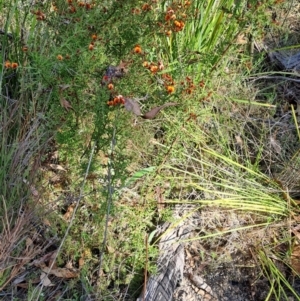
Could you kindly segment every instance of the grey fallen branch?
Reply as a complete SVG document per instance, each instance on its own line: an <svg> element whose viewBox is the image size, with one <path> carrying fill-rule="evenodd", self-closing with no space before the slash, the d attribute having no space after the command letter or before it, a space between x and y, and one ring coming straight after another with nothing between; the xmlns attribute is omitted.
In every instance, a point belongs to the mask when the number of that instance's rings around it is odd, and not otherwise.
<svg viewBox="0 0 300 301"><path fill-rule="evenodd" d="M295 82L300 83L300 79L292 78L293 77L277 76L260 76L258 77L249 77L249 79L254 81L263 79L278 80L286 80Z"/></svg>
<svg viewBox="0 0 300 301"><path fill-rule="evenodd" d="M180 104L172 102L171 102L163 104L163 105L152 108L152 109L144 114L141 113L140 105L139 104L137 101L138 100L143 100L147 98L147 95L146 97L138 99L136 99L124 98L125 101L124 105L126 109L126 110L131 112L137 116L139 116L145 119L154 119L159 112L163 109L170 106L176 106Z"/></svg>

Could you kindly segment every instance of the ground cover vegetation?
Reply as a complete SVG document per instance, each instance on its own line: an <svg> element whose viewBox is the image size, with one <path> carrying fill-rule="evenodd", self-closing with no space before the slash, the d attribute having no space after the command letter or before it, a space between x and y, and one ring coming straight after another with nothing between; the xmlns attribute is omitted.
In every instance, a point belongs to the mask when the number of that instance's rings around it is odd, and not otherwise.
<svg viewBox="0 0 300 301"><path fill-rule="evenodd" d="M186 243L197 240L205 245L206 252L199 250L201 260L217 265L230 260L233 252L239 251L250 255L262 272L256 279L267 278L269 285L263 300L300 300L299 295L291 283L299 275L299 213L298 209L299 187L299 139L297 103L283 100L285 80L281 84L268 80L254 81L253 78L271 75L276 71L259 45L267 43L275 49L290 49L299 43L296 10L300 8L295 1L225 1L219 0L167 1L97 1L58 0L54 1L10 1L1 1L0 36L1 135L0 242L0 295L2 300L134 300L139 296L147 273L155 273L159 237L155 236L157 226L166 221L178 223L172 216L172 209L179 204L190 205L190 213L201 212L198 233ZM279 109L286 119L273 120ZM188 220L190 214L184 214L182 220ZM286 72L281 76L292 76Z"/></svg>

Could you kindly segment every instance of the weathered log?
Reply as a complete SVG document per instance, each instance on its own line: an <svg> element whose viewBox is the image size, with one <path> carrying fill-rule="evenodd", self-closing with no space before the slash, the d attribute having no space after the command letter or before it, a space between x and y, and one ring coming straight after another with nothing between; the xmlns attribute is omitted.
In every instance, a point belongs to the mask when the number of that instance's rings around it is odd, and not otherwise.
<svg viewBox="0 0 300 301"><path fill-rule="evenodd" d="M269 52L269 56L272 62L273 62L277 65L282 69L285 70L289 70L297 72L300 72L300 52L299 50L297 51L279 51Z"/></svg>
<svg viewBox="0 0 300 301"><path fill-rule="evenodd" d="M143 291L137 301L171 301L173 297L173 294L178 284L183 277L184 261L184 248L182 243L178 240L188 236L187 229L183 230L179 226L173 229L170 224L166 224L163 228L167 229L161 239L159 244L160 254L158 261L158 271L157 275L152 275L147 282L145 291Z"/></svg>

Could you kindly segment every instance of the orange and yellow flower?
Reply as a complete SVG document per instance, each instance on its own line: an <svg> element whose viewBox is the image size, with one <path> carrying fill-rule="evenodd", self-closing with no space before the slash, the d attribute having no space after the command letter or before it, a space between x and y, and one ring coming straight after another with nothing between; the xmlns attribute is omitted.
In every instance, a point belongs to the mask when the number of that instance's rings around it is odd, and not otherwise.
<svg viewBox="0 0 300 301"><path fill-rule="evenodd" d="M175 91L175 87L172 85L168 85L166 88L168 94L170 94L174 92Z"/></svg>
<svg viewBox="0 0 300 301"><path fill-rule="evenodd" d="M143 11L147 11L151 10L151 6L147 3L145 3L144 5L143 3L142 9Z"/></svg>
<svg viewBox="0 0 300 301"><path fill-rule="evenodd" d="M156 73L158 70L158 66L154 65L152 65L151 67L150 65L150 70L152 73Z"/></svg>
<svg viewBox="0 0 300 301"><path fill-rule="evenodd" d="M133 50L135 52L133 53L141 54L142 53L142 49L140 45L136 45Z"/></svg>
<svg viewBox="0 0 300 301"><path fill-rule="evenodd" d="M94 44L92 43L90 43L88 48L90 51L94 49Z"/></svg>
<svg viewBox="0 0 300 301"><path fill-rule="evenodd" d="M10 61L6 61L4 65L6 69L7 67L7 69L10 68L11 68L11 62Z"/></svg>
<svg viewBox="0 0 300 301"><path fill-rule="evenodd" d="M144 66L142 67L148 68L149 67L149 63L146 61L144 61L142 65Z"/></svg>

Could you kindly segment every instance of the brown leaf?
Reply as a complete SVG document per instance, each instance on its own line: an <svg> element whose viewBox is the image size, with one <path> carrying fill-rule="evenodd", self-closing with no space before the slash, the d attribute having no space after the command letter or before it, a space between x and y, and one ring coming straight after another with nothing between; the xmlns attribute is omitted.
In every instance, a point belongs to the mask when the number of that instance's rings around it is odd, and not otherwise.
<svg viewBox="0 0 300 301"><path fill-rule="evenodd" d="M108 245L106 246L108 253L112 254L115 253L115 249L112 247Z"/></svg>
<svg viewBox="0 0 300 301"><path fill-rule="evenodd" d="M33 278L35 279L30 279L30 282L29 283L25 282L24 283L20 283L14 284L18 287L24 288L26 289L30 287L31 286L33 285L31 284L40 283L41 279L40 281L40 278Z"/></svg>
<svg viewBox="0 0 300 301"><path fill-rule="evenodd" d="M281 146L278 140L275 140L277 139L273 136L270 136L270 144L273 148L277 154L281 154Z"/></svg>
<svg viewBox="0 0 300 301"><path fill-rule="evenodd" d="M145 119L154 119L159 112L163 109L170 106L176 106L179 104L177 103L166 103L163 105L159 106L152 109L148 112L142 115L141 117Z"/></svg>
<svg viewBox="0 0 300 301"><path fill-rule="evenodd" d="M55 261L57 258L57 249L56 251L52 253L49 259L48 266L52 266L53 270L54 269L57 267L57 263Z"/></svg>
<svg viewBox="0 0 300 301"><path fill-rule="evenodd" d="M66 169L64 169L61 165L57 164L49 164L49 167L53 169L53 170L66 171Z"/></svg>
<svg viewBox="0 0 300 301"><path fill-rule="evenodd" d="M241 35L238 35L236 42L237 44L242 45L247 44L248 42L248 41L245 35L243 34L239 34Z"/></svg>
<svg viewBox="0 0 300 301"><path fill-rule="evenodd" d="M235 138L237 145L240 145L238 146L243 147L244 143L243 140L240 135L236 135Z"/></svg>
<svg viewBox="0 0 300 301"><path fill-rule="evenodd" d="M53 251L51 252L50 252L46 254L42 257L39 259L34 260L32 263L33 265L37 267L41 267L46 265L45 263L50 261L55 255L57 251Z"/></svg>
<svg viewBox="0 0 300 301"><path fill-rule="evenodd" d="M46 267L46 266L42 268L42 271L48 274L51 274L57 276L55 277L63 278L67 278L67 279L71 278L75 278L79 276L79 271L75 270L77 269L58 268L52 269L50 271L49 267Z"/></svg>
<svg viewBox="0 0 300 301"><path fill-rule="evenodd" d="M42 272L40 276L41 284L46 287L50 286L54 286L54 285L49 278L48 278L46 273Z"/></svg>
<svg viewBox="0 0 300 301"><path fill-rule="evenodd" d="M71 85L66 84L64 85L59 85L60 90L63 91L69 88Z"/></svg>
<svg viewBox="0 0 300 301"><path fill-rule="evenodd" d="M75 206L75 204L71 204L67 209L67 211L63 216L64 219L68 221L68 219L69 221L73 213Z"/></svg>
<svg viewBox="0 0 300 301"><path fill-rule="evenodd" d="M78 265L79 263L79 269L81 269L84 265L85 261L83 257L82 256L79 260Z"/></svg>
<svg viewBox="0 0 300 301"><path fill-rule="evenodd" d="M300 245L296 245L296 247L295 245L292 251L291 258L291 265L294 270L299 274L300 272Z"/></svg>
<svg viewBox="0 0 300 301"><path fill-rule="evenodd" d="M63 108L67 110L65 111L69 111L69 109L70 109L74 110L69 101L62 97L60 99L60 103Z"/></svg>
<svg viewBox="0 0 300 301"><path fill-rule="evenodd" d="M73 269L73 266L71 261L68 261L65 266L65 268L69 269Z"/></svg>

